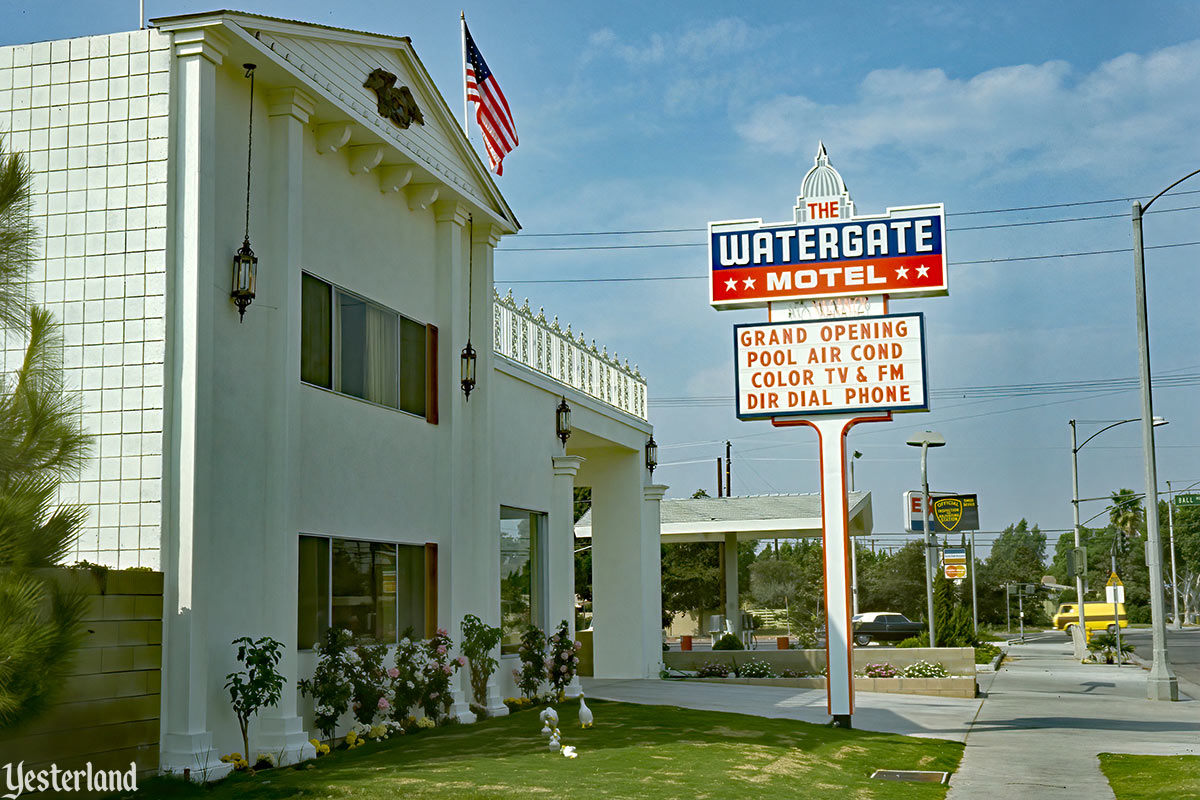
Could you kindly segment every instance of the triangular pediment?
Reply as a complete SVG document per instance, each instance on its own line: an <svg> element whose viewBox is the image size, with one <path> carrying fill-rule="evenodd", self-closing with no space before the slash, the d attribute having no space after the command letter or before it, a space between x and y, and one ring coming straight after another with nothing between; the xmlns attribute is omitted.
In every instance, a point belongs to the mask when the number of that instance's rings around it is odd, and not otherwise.
<svg viewBox="0 0 1200 800"><path fill-rule="evenodd" d="M393 148L399 161L412 163L430 179L446 185L476 206L490 211L494 221L509 233L518 230L520 225L418 57L407 38L380 35L228 11L205 15L193 15L154 21L168 29L181 27L188 22L218 21L237 39L252 46L296 77L297 82L320 100L318 118L338 113L356 125L355 145L361 137L372 138ZM408 87L424 122L402 127L379 113L377 92L363 84L377 68L396 76L395 87Z"/></svg>

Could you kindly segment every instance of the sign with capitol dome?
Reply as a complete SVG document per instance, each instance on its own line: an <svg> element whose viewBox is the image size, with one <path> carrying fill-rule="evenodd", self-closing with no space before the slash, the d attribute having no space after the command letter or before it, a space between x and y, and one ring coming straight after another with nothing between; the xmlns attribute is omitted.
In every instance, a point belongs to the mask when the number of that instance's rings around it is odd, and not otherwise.
<svg viewBox="0 0 1200 800"><path fill-rule="evenodd" d="M832 167L822 142L813 166L804 178L791 223L763 223L761 219L712 222L707 226L711 275L710 303L719 309L760 307L772 302L869 295L916 297L946 295L948 290L945 250L945 212L942 204L889 208L884 215L855 216L853 202L839 173Z"/></svg>

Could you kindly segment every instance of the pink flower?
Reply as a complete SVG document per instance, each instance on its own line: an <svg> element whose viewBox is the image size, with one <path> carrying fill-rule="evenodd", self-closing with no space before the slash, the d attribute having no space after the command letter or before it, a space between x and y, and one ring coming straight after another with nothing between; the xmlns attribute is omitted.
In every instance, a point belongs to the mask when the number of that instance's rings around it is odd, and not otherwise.
<svg viewBox="0 0 1200 800"><path fill-rule="evenodd" d="M447 651L446 645L439 645L437 649L438 655L445 655Z"/></svg>
<svg viewBox="0 0 1200 800"><path fill-rule="evenodd" d="M398 677L400 673L398 668L393 667L388 669L387 673L389 677L394 679Z"/></svg>
<svg viewBox="0 0 1200 800"><path fill-rule="evenodd" d="M437 636L444 637L448 635L447 629L442 628L437 628Z"/></svg>
<svg viewBox="0 0 1200 800"><path fill-rule="evenodd" d="M560 667L560 671L564 673L567 672L568 667L565 664Z"/></svg>
<svg viewBox="0 0 1200 800"><path fill-rule="evenodd" d="M465 667L467 663L467 659L463 656L459 656L456 660L460 667Z"/></svg>
<svg viewBox="0 0 1200 800"><path fill-rule="evenodd" d="M574 644L574 649L579 651L582 647L582 643L579 641L575 641Z"/></svg>
<svg viewBox="0 0 1200 800"><path fill-rule="evenodd" d="M451 665L448 664L443 666L443 670L446 675L452 675L453 669Z"/></svg>
<svg viewBox="0 0 1200 800"><path fill-rule="evenodd" d="M577 657L573 657L572 660L573 663L578 664L580 659Z"/></svg>
<svg viewBox="0 0 1200 800"><path fill-rule="evenodd" d="M390 704L386 697L380 697L378 701L378 709L383 710L390 708Z"/></svg>

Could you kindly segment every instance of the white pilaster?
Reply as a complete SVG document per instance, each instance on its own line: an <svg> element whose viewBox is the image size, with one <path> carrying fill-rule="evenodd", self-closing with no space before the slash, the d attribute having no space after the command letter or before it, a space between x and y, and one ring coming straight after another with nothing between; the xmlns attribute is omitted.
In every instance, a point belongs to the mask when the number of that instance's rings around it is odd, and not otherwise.
<svg viewBox="0 0 1200 800"><path fill-rule="evenodd" d="M567 620L573 642L575 638L574 533L574 480L585 458L578 456L564 455L552 457L553 476L552 503L549 522L549 534L546 548L547 574L547 630L556 630L560 621ZM578 677L567 688L567 696L577 696L580 690Z"/></svg>
<svg viewBox="0 0 1200 800"><path fill-rule="evenodd" d="M738 575L738 545L736 533L726 533L724 537L724 545L722 549L723 561L721 567L723 571L725 588L724 607L724 612L727 623L727 629L732 629L735 635L741 635Z"/></svg>
<svg viewBox="0 0 1200 800"><path fill-rule="evenodd" d="M210 579L216 554L210 553L210 510L215 502L208 468L214 432L212 422L213 317L212 286L228 284L228 276L214 271L227 261L215 246L215 100L216 70L228 48L227 42L211 28L174 32L175 98L172 133L174 188L169 297L172 301L167 397L167 453L164 457L164 517L163 566L167 576L164 603L163 679L160 760L164 771L214 779L229 771L214 750L207 714L208 703L222 691L218 677L209 674L208 606L211 593L219 590Z"/></svg>
<svg viewBox="0 0 1200 800"><path fill-rule="evenodd" d="M646 565L643 570L642 603L648 610L646 624L643 630L645 652L649 658L647 666L653 661L651 677L657 676L662 670L662 644L663 640L662 621L661 554L661 501L669 487L662 484L650 484L643 487L642 520L642 560Z"/></svg>
<svg viewBox="0 0 1200 800"><path fill-rule="evenodd" d="M278 706L260 712L252 749L282 755L283 764L316 756L297 710L297 681L310 676L298 674L297 625L298 523L294 514L298 506L296 466L300 435L299 391L301 283L303 212L304 129L315 106L314 100L298 88L282 88L267 94L269 163L260 197L264 198L254 219L265 219L265 246L261 246L257 290L261 302L251 307L252 321L266 342L265 401L259 409L269 467L265 476L264 499L267 523L261 534L259 552L262 580L260 587L261 631L285 644L279 669L286 679Z"/></svg>

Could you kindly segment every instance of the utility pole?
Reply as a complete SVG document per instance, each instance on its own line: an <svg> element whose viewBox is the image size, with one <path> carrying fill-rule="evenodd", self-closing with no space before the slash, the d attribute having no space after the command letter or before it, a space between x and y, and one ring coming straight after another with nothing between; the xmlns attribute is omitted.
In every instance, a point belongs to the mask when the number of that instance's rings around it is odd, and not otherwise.
<svg viewBox="0 0 1200 800"><path fill-rule="evenodd" d="M732 469L732 459L731 442L727 440L726 445L725 476L725 496L732 497L731 479Z"/></svg>
<svg viewBox="0 0 1200 800"><path fill-rule="evenodd" d="M717 474L716 479L718 498L724 497L723 486L723 477L722 460L719 456L716 460Z"/></svg>

